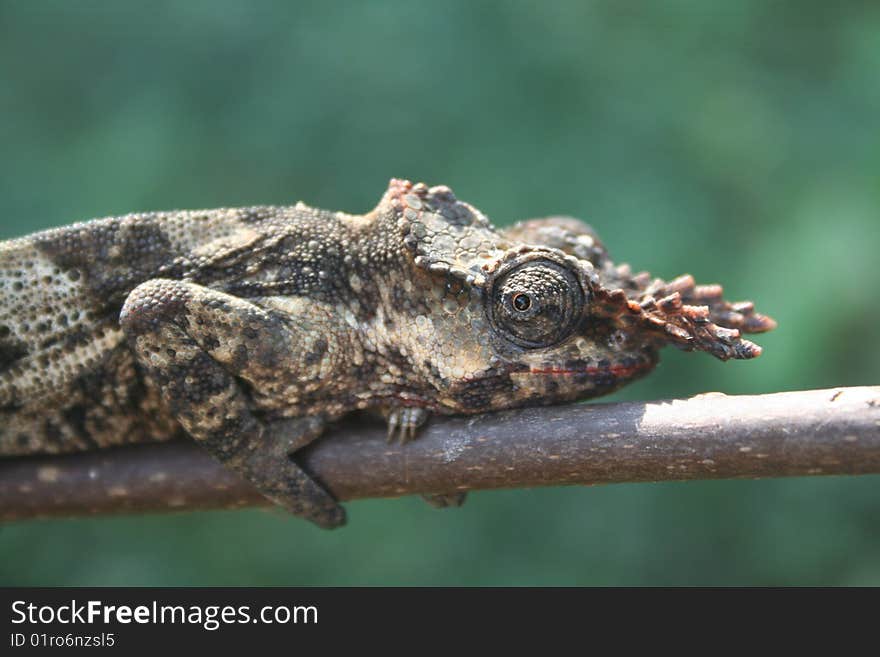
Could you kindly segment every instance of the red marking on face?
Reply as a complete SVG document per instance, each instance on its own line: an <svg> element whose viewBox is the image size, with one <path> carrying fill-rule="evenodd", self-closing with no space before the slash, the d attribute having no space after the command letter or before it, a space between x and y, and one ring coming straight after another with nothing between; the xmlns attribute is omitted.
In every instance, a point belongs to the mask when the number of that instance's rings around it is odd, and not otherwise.
<svg viewBox="0 0 880 657"><path fill-rule="evenodd" d="M616 377L623 378L628 377L637 372L647 368L652 365L651 361L646 361L632 366L616 365L611 365L608 367L587 367L575 369L565 368L531 368L528 372L532 374L551 375L563 375L586 374L590 376L594 376L610 374Z"/></svg>

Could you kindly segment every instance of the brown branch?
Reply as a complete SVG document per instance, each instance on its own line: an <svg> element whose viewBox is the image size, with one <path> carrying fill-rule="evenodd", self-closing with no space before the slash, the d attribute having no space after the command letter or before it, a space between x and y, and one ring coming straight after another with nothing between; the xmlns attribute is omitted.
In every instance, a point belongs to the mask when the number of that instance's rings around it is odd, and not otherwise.
<svg viewBox="0 0 880 657"><path fill-rule="evenodd" d="M880 387L861 387L748 396L702 395L686 400L579 405L526 409L484 416L435 419L417 440L404 446L387 445L380 425L345 425L300 453L298 460L340 500L476 489L670 480L773 477L801 475L880 473ZM180 442L127 447L68 456L32 457L0 460L0 519L239 507L265 504L259 493L189 443Z"/></svg>

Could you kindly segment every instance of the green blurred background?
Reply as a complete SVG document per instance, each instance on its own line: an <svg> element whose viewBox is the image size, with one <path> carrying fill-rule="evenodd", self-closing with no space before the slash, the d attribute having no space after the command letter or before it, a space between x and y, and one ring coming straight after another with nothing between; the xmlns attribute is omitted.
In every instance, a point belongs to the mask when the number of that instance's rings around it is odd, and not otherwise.
<svg viewBox="0 0 880 657"><path fill-rule="evenodd" d="M724 282L730 298L750 298L779 321L780 329L760 339L766 353L756 362L726 363L672 351L654 374L612 398L651 399L705 392L749 393L879 383L880 273L880 6L873 2L504 2L0 2L0 239L82 219L141 210L303 202L357 213L372 208L392 176L447 184L501 225L528 216L565 213L591 220L616 258L667 278L688 271L704 282ZM15 523L0 527L0 583L58 585L383 584L880 584L880 477L807 479L626 485L475 493L461 510L435 511L416 498L350 503L348 528L328 533L276 512L251 511Z"/></svg>

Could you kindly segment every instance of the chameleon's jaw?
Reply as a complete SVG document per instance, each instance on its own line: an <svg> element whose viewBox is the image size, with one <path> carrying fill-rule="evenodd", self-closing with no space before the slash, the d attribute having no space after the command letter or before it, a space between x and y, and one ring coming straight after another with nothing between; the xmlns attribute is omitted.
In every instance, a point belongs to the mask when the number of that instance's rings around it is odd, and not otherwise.
<svg viewBox="0 0 880 657"><path fill-rule="evenodd" d="M599 360L570 361L557 364L535 365L526 370L511 374L511 378L523 396L520 403L556 403L596 397L607 394L649 373L657 364L657 353L648 351L637 356L628 355L616 360L603 359Z"/></svg>
<svg viewBox="0 0 880 657"><path fill-rule="evenodd" d="M501 368L498 385L507 387L502 394L492 395L493 409L497 409L526 405L559 403L600 396L611 392L649 373L658 362L658 351L650 345L633 341L615 342L598 333L588 337L578 334L562 344L543 350L524 353Z"/></svg>

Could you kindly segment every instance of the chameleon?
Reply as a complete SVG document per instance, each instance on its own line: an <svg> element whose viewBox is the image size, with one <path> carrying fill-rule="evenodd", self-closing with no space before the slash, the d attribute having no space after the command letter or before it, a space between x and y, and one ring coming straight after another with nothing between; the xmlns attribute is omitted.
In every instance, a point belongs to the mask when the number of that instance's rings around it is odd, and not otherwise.
<svg viewBox="0 0 880 657"><path fill-rule="evenodd" d="M755 358L762 349L740 335L771 330L776 323L748 302L728 303L719 285L697 285L689 274L667 281L614 264L594 230L586 223L564 216L525 220L505 229L495 228L483 213L455 196L449 187L393 179L376 208L362 215L316 209L303 204L142 213L86 221L0 243L0 457L71 452L188 436L277 505L326 529L345 524L346 513L328 491L297 464L295 451L319 437L329 424L358 409L385 417L389 440L410 441L432 414L468 414L580 400L608 393L652 371L663 346L706 352L722 360ZM452 492L429 499L439 506L461 502Z"/></svg>

